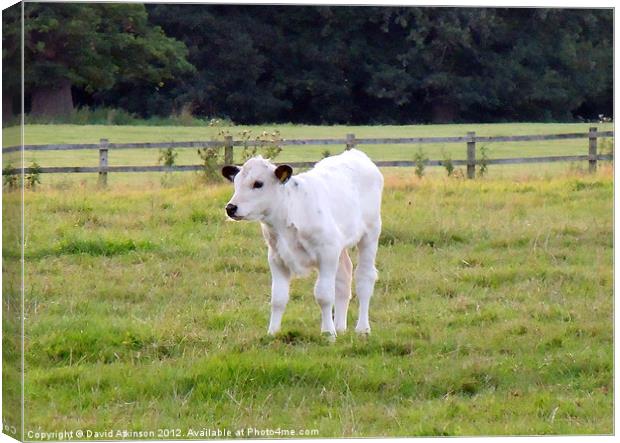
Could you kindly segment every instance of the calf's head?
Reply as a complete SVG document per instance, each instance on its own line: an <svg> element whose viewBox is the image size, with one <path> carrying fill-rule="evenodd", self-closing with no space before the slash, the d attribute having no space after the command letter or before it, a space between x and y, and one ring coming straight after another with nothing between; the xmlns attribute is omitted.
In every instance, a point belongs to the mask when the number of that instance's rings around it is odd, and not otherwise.
<svg viewBox="0 0 620 443"><path fill-rule="evenodd" d="M288 181L292 174L292 168L288 165L276 166L259 156L250 159L240 168L234 165L224 166L222 170L222 175L233 183L235 191L233 196L225 207L227 215L234 220L264 220L274 209L277 204L279 196L282 191L282 186Z"/></svg>

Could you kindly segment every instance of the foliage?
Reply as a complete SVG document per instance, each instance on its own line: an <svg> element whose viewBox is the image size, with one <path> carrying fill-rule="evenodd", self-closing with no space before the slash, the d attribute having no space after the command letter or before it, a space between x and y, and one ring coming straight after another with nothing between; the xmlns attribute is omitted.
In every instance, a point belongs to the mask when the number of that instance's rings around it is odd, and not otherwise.
<svg viewBox="0 0 620 443"><path fill-rule="evenodd" d="M185 115L172 115L167 117L153 116L145 119L136 114L131 113L121 108L110 108L102 107L92 108L88 106L82 106L65 115L37 115L25 114L25 124L63 124L86 125L159 126L209 127L224 127L235 126L230 120L216 118L208 119ZM14 119L9 121L5 121L5 126L17 125L21 122L15 116Z"/></svg>
<svg viewBox="0 0 620 443"><path fill-rule="evenodd" d="M41 184L40 173L41 175L41 166L34 160L30 165L30 171L25 175L24 179L26 188L34 190L36 189L37 185Z"/></svg>
<svg viewBox="0 0 620 443"><path fill-rule="evenodd" d="M196 115L226 115L238 122L372 123L445 121L570 120L581 116L591 120L601 112L612 114L612 49L613 19L611 10L471 8L263 6L149 5L151 21L188 46L190 62L198 69L194 80L179 87L169 98L184 96Z"/></svg>
<svg viewBox="0 0 620 443"><path fill-rule="evenodd" d="M282 149L282 144L281 146L282 139L279 130L275 130L271 132L264 131L256 137L256 142L262 147L261 154L265 159L274 160L281 153Z"/></svg>
<svg viewBox="0 0 620 443"><path fill-rule="evenodd" d="M65 80L88 96L95 97L98 92L108 90L115 86L129 90L134 88L153 93L168 88L168 83L194 71L193 67L186 59L188 50L183 43L166 36L161 28L150 23L144 5L137 4L89 3L55 3L27 2L24 6L24 48L25 66L24 79L26 91L34 92L46 88L54 88ZM18 38L21 22L18 15L5 22L8 33L5 40ZM8 44L2 55L8 60L18 57L19 44Z"/></svg>
<svg viewBox="0 0 620 443"><path fill-rule="evenodd" d="M208 183L215 183L221 181L220 166L223 160L223 147L206 147L197 149L197 152L203 163L204 168L203 171L203 179Z"/></svg>
<svg viewBox="0 0 620 443"><path fill-rule="evenodd" d="M5 166L2 171L3 181L3 186L7 188L10 191L17 189L19 186L19 175L13 172L14 166L11 162L7 162Z"/></svg>
<svg viewBox="0 0 620 443"><path fill-rule="evenodd" d="M160 149L160 155L158 159L158 163L162 164L167 167L172 167L175 165L178 154L173 148L167 148L165 149ZM162 186L166 188L173 185L172 176L172 171L166 171L161 177L160 181Z"/></svg>
<svg viewBox="0 0 620 443"><path fill-rule="evenodd" d="M488 149L486 145L482 145L479 150L479 154L477 163L478 167L478 176L483 178L486 174L488 169L488 162L489 156Z"/></svg>
<svg viewBox="0 0 620 443"><path fill-rule="evenodd" d="M425 169L425 163L429 160L426 156L421 147L416 152L414 156L415 168L414 172L417 177L421 179L424 175Z"/></svg>
<svg viewBox="0 0 620 443"><path fill-rule="evenodd" d="M241 154L241 163L244 163L251 158L257 155L258 150L258 146L255 144L250 145L252 130L242 130L238 135L243 144L242 143L243 148Z"/></svg>
<svg viewBox="0 0 620 443"><path fill-rule="evenodd" d="M54 85L61 79L70 79L78 106L120 108L142 117L173 116L181 122L220 116L242 124L266 122L343 123L347 124L432 122L561 121L598 119L598 115L613 116L613 11L609 9L373 7L171 4L26 3L26 89ZM19 66L19 8L11 8L4 17L3 56L9 66ZM15 74L2 83L5 91L18 90L19 76Z"/></svg>
<svg viewBox="0 0 620 443"><path fill-rule="evenodd" d="M257 136L252 136L252 130L248 129L239 132L236 140L240 140L242 142L241 161L243 163L249 159L259 154L264 158L273 160L279 155L282 150L282 139L279 130L275 130L271 132L263 131ZM230 134L228 131L226 134Z"/></svg>
<svg viewBox="0 0 620 443"><path fill-rule="evenodd" d="M324 149L321 154L321 158L326 158L331 156L332 155L330 151L328 149Z"/></svg>
<svg viewBox="0 0 620 443"><path fill-rule="evenodd" d="M160 149L160 155L158 161L159 163L163 163L164 166L171 167L175 165L176 160L178 156L178 152L176 152L174 148L168 148L164 149Z"/></svg>
<svg viewBox="0 0 620 443"><path fill-rule="evenodd" d="M450 154L449 154L444 151L443 152L442 151L443 155L442 165L446 170L447 174L449 177L453 175L454 169L454 165L451 158Z"/></svg>
<svg viewBox="0 0 620 443"><path fill-rule="evenodd" d="M83 86L87 92L108 89L118 82L133 84L137 82L159 88L180 73L192 72L192 67L185 59L188 51L182 43L166 36L161 28L148 23L148 17L143 4L54 4L30 3L25 6L25 24L27 69L25 78L28 85L54 84L58 77L69 78L75 86Z"/></svg>

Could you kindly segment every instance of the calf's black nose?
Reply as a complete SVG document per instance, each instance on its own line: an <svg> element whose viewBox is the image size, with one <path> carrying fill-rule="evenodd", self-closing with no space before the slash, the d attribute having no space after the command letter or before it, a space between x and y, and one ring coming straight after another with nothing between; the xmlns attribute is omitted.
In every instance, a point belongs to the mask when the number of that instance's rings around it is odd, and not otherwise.
<svg viewBox="0 0 620 443"><path fill-rule="evenodd" d="M234 216L237 210L237 206L229 203L230 204L227 204L225 208L227 215L231 217Z"/></svg>

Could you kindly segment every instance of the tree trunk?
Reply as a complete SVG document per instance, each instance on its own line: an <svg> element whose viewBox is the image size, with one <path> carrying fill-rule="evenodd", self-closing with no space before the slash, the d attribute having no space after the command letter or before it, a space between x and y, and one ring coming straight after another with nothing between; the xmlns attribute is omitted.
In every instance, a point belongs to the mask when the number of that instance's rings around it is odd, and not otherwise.
<svg viewBox="0 0 620 443"><path fill-rule="evenodd" d="M73 102L71 90L71 82L68 80L61 80L56 87L45 87L33 88L32 93L32 97L31 116L37 116L57 117L69 115L73 110Z"/></svg>

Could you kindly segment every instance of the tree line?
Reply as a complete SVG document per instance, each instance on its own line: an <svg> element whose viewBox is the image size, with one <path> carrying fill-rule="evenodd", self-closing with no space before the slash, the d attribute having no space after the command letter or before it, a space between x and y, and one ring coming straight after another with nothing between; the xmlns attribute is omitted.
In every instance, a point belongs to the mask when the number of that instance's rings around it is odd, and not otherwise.
<svg viewBox="0 0 620 443"><path fill-rule="evenodd" d="M238 123L393 124L438 122L571 121L613 114L613 14L611 9L479 8L307 6L137 4L25 3L25 83L27 111L34 115L56 115L70 112L77 106L120 108L145 118L186 113L194 116L228 118ZM13 7L3 13L3 60L6 66L18 66L20 12ZM18 98L19 76L5 75L3 108L9 110Z"/></svg>

